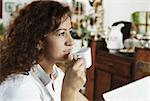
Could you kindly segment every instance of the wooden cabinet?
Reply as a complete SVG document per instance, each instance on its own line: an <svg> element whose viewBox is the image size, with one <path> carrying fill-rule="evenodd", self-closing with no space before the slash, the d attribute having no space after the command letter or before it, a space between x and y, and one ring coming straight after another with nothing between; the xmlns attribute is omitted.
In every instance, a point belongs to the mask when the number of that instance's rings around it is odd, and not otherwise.
<svg viewBox="0 0 150 101"><path fill-rule="evenodd" d="M102 95L103 93L119 87L129 83L132 79L132 69L133 59L129 57L127 57L117 54L111 54L105 51L101 51L97 53L95 60L95 71L94 88L94 100L92 101L103 101Z"/></svg>
<svg viewBox="0 0 150 101"><path fill-rule="evenodd" d="M111 89L118 88L116 87L123 86L125 84L127 84L130 80L125 78L119 77L121 76L114 75L113 74L112 79Z"/></svg>
<svg viewBox="0 0 150 101"><path fill-rule="evenodd" d="M85 95L87 96L90 101L103 101L103 99L102 94L106 92L122 86L127 84L137 79L139 79L145 76L150 75L150 68L149 70L150 64L150 49L146 49L146 48L143 49L137 48L133 57L126 56L118 53L114 54L110 53L106 50L105 43L99 43L95 41L91 41L89 46L92 48L92 66L87 71L87 78L86 91ZM141 61L143 65L141 66L141 62L139 67L137 64L139 62Z"/></svg>
<svg viewBox="0 0 150 101"><path fill-rule="evenodd" d="M90 101L103 101L103 99L102 94L106 92L114 89L129 83L130 82L131 82L133 74L133 65L132 67L133 61L133 57L129 57L118 54L112 54L107 51L105 51L101 49L96 45L98 43L93 41L91 45L92 49L93 65L87 71L87 77L86 92L85 96L86 95Z"/></svg>
<svg viewBox="0 0 150 101"><path fill-rule="evenodd" d="M134 80L140 79L146 76L150 75L150 49L146 48L144 49L140 48L136 48L136 52L134 60L135 61L134 64Z"/></svg>
<svg viewBox="0 0 150 101"><path fill-rule="evenodd" d="M95 75L94 90L94 100L92 101L100 101L100 98L102 101L102 99L101 95L106 91L110 90L111 88L111 74L97 69L96 68Z"/></svg>
<svg viewBox="0 0 150 101"><path fill-rule="evenodd" d="M94 99L94 83L95 79L93 78L95 78L94 73L95 75L95 58L96 54L95 56L96 48L96 42L94 41L90 41L89 46L91 47L92 57L92 66L88 69L86 73L87 77L87 82L85 86L86 88L85 94L89 100L89 101L93 101Z"/></svg>

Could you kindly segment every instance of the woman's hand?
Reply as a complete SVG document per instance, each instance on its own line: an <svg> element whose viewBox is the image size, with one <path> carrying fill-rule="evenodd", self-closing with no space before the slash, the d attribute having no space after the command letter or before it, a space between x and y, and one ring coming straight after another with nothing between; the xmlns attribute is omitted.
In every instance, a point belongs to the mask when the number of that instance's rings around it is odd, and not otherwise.
<svg viewBox="0 0 150 101"><path fill-rule="evenodd" d="M73 62L73 63L72 67L68 68L65 74L64 80L62 88L62 100L69 101L74 101L77 96L77 93L79 93L79 90L83 87L86 82L86 77L84 63L84 59L81 58L77 60Z"/></svg>
<svg viewBox="0 0 150 101"><path fill-rule="evenodd" d="M76 94L76 99L74 100L79 101L89 101L84 95L79 92Z"/></svg>

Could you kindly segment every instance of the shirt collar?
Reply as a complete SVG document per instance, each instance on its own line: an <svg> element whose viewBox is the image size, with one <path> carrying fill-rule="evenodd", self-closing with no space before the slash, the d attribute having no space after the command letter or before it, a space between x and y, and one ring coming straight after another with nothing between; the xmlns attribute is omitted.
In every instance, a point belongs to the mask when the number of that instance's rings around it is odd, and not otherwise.
<svg viewBox="0 0 150 101"><path fill-rule="evenodd" d="M35 74L40 80L44 85L45 86L49 83L53 82L53 81L50 77L43 69L39 64L35 64L33 67L33 70ZM53 65L53 70L51 75L53 75L56 79L58 77L58 73L57 66L55 65Z"/></svg>

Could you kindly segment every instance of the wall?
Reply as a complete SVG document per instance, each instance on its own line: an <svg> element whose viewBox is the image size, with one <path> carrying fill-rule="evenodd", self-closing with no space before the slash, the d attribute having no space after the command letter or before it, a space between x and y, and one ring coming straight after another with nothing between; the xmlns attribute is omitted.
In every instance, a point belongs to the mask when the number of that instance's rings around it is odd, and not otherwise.
<svg viewBox="0 0 150 101"><path fill-rule="evenodd" d="M103 6L105 11L103 12L105 12L104 15L104 27L107 28L107 27L112 25L115 22L122 20L126 21L130 21L131 17L131 14L136 11L150 11L150 0L103 0Z"/></svg>
<svg viewBox="0 0 150 101"><path fill-rule="evenodd" d="M133 12L138 11L150 11L150 0L103 0L103 4L105 12L104 15L104 28L108 28L107 27L112 25L114 22L122 20L126 21L130 21L131 15ZM4 23L8 23L9 15L9 14L4 11L4 8L3 11L3 13ZM21 3L25 2L34 1L32 0L5 0L5 2L8 1L19 2L23 2ZM71 1L69 0L56 0L59 1ZM4 1L3 3L3 9L4 7L5 9L4 5ZM83 1L87 1L89 0L85 0Z"/></svg>
<svg viewBox="0 0 150 101"><path fill-rule="evenodd" d="M12 16L11 17L12 12L16 11L16 6L19 6L19 9L21 6L21 8L25 5L33 1L34 0L2 0L3 6L2 4L3 8L2 6L3 10L2 8L3 12L2 11L3 15L1 21L3 22L4 26L7 26L8 25L10 20L11 20Z"/></svg>
<svg viewBox="0 0 150 101"><path fill-rule="evenodd" d="M0 0L0 19L2 16L2 0Z"/></svg>

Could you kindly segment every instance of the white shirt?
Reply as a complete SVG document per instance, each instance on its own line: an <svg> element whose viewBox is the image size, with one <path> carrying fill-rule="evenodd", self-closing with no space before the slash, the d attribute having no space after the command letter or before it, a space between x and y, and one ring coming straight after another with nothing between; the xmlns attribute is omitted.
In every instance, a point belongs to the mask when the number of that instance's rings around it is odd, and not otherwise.
<svg viewBox="0 0 150 101"><path fill-rule="evenodd" d="M53 67L53 75L56 79L53 81L46 73L39 64L37 64L33 66L29 72L29 75L25 75L21 74L13 75L9 76L0 86L0 101L61 101L61 89L64 76L64 74L60 68L58 68L55 64ZM55 92L52 88L52 82L54 84Z"/></svg>

